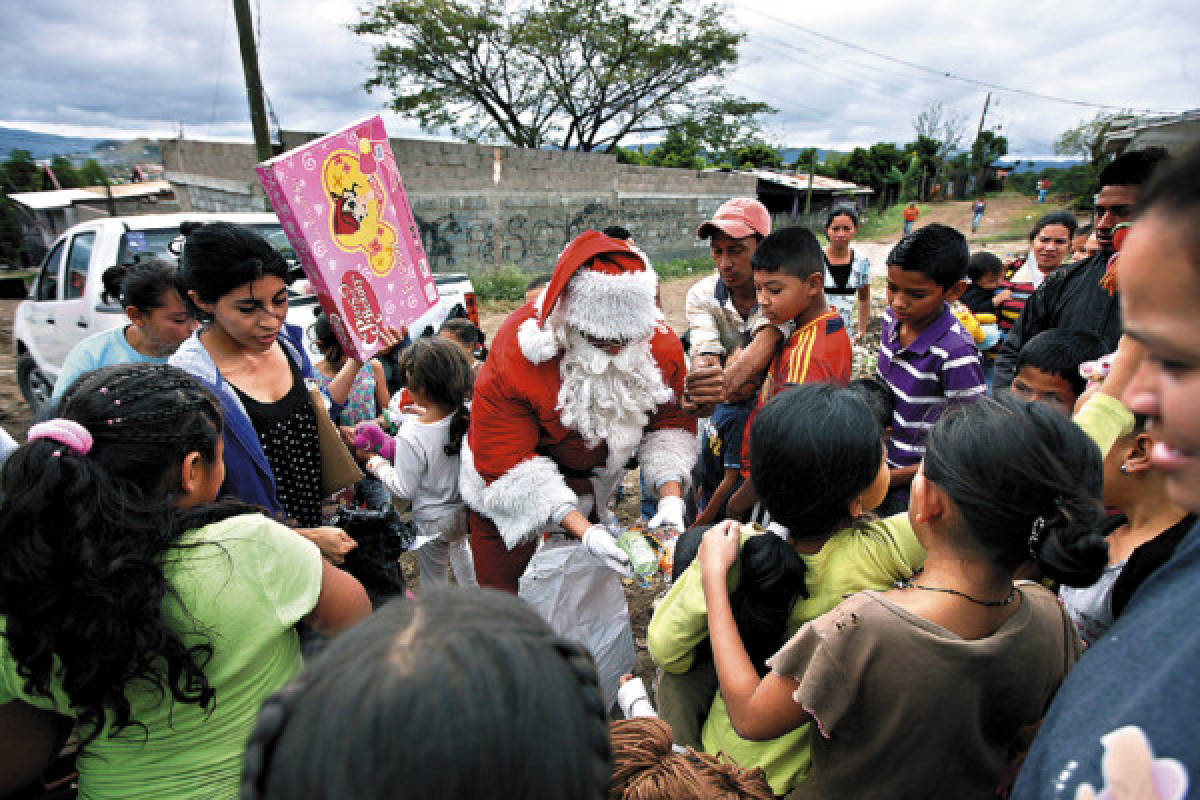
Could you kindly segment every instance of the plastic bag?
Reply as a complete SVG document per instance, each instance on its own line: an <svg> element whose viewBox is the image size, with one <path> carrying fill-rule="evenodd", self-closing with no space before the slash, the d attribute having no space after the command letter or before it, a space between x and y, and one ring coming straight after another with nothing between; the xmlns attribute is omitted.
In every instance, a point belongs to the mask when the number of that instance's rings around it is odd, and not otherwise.
<svg viewBox="0 0 1200 800"><path fill-rule="evenodd" d="M576 540L553 535L534 555L519 582L519 596L542 616L558 635L580 643L590 652L595 662L606 709L611 709L616 700L621 676L633 671L635 660L632 631L629 614L620 576L583 548Z"/></svg>

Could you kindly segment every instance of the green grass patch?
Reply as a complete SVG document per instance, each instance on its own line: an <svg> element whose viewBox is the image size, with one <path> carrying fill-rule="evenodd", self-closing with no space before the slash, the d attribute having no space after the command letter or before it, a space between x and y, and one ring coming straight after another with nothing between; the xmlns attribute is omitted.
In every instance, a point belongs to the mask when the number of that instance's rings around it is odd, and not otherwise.
<svg viewBox="0 0 1200 800"><path fill-rule="evenodd" d="M469 269L468 273L479 303L486 305L519 303L523 302L526 288L532 276L522 271L513 264L507 264L497 268L483 268Z"/></svg>
<svg viewBox="0 0 1200 800"><path fill-rule="evenodd" d="M685 259L679 258L657 263L653 266L661 280L673 280L706 275L714 269L712 258L708 253Z"/></svg>
<svg viewBox="0 0 1200 800"><path fill-rule="evenodd" d="M858 232L856 237L865 241L871 241L901 237L903 230L903 221L902 214L907 203L896 203L881 211L872 208L868 209L863 213ZM925 204L918 203L917 208L923 215L929 207ZM916 224L920 225L920 218Z"/></svg>
<svg viewBox="0 0 1200 800"><path fill-rule="evenodd" d="M534 274L523 272L515 264L507 264L498 268L479 267L466 270L474 288L477 301L485 311L511 311L525 302L525 291ZM711 257L707 254L687 259L674 259L653 265L661 281L677 280L705 275L713 269Z"/></svg>

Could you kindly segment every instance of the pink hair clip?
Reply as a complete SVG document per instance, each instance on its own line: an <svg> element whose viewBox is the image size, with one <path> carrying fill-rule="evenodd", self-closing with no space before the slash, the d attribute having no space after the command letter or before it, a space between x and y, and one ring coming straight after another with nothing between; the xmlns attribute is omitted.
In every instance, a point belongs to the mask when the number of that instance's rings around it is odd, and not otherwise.
<svg viewBox="0 0 1200 800"><path fill-rule="evenodd" d="M47 438L65 445L70 452L82 456L87 455L93 444L93 439L90 433L86 428L75 421L61 418L56 418L33 425L27 435L28 443L36 439ZM55 456L60 455L62 451L56 451Z"/></svg>

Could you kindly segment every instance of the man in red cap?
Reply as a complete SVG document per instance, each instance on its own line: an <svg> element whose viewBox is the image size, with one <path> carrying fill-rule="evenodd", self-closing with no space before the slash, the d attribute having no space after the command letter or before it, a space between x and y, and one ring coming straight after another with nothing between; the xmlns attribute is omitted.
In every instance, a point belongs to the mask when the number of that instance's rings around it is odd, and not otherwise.
<svg viewBox="0 0 1200 800"><path fill-rule="evenodd" d="M679 408L686 370L680 341L665 325L655 302L657 278L647 259L631 242L588 230L565 247L551 280L537 300L510 314L499 330L474 390L467 444L463 451L459 490L471 510L469 526L478 584L514 592L543 532L558 531L579 538L586 549L619 573L628 574L628 559L603 523L612 519L606 505L633 454L638 456L644 480L660 497L654 523L683 527L683 488L697 455L694 420Z"/></svg>
<svg viewBox="0 0 1200 800"><path fill-rule="evenodd" d="M771 221L767 207L752 197L737 197L722 204L712 218L698 226L696 237L709 240L716 272L693 285L686 296L685 305L690 337L691 371L687 379L683 404L685 409L700 416L709 416L715 403L739 401L751 395L766 369L776 347L790 330L782 331L768 324L758 309L751 259L760 241L771 233Z"/></svg>

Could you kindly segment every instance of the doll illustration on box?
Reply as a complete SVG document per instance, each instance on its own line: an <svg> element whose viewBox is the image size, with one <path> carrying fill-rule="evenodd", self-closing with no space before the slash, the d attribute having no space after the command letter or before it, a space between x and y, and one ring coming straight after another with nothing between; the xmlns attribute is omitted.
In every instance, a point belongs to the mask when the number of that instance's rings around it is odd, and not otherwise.
<svg viewBox="0 0 1200 800"><path fill-rule="evenodd" d="M359 153L344 148L334 150L326 157L321 173L323 189L331 201L329 223L333 241L337 247L349 253L362 252L373 274L382 277L392 272L395 263L397 234L392 226L381 219L381 213L387 198L387 191L377 173L377 165L368 139L362 138L359 142Z"/></svg>

